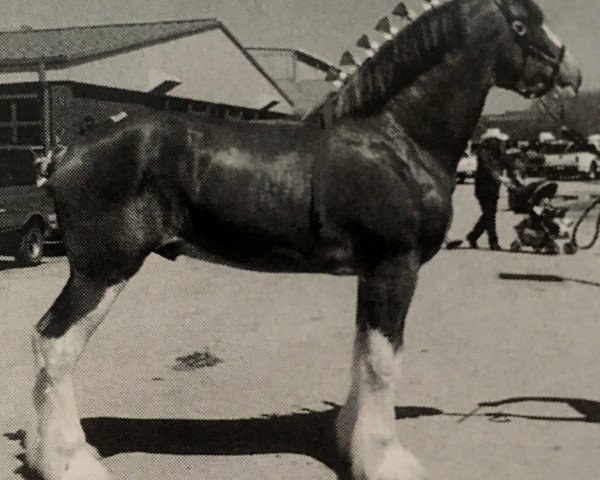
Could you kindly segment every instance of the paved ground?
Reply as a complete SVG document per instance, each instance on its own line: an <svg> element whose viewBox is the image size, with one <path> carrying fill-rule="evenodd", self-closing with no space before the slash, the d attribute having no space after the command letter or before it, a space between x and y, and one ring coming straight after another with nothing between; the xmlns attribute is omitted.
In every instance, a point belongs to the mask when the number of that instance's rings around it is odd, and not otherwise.
<svg viewBox="0 0 600 480"><path fill-rule="evenodd" d="M355 279L308 275L298 276L253 274L182 259L175 264L151 257L99 331L80 362L78 394L86 431L117 479L335 479L330 446L320 441L333 417L334 406L345 398L353 330ZM597 480L600 469L600 384L597 364L600 359L598 313L600 289L600 246L572 257L467 250L443 251L424 268L408 324L404 373L397 392L397 427L406 445L419 456L435 480L564 480ZM57 256L38 268L17 270L7 261L0 263L0 443L0 479L21 479L21 431L27 424L32 373L29 340L31 327L55 297L67 277L67 264ZM463 236L476 218L476 208L471 185L459 186L455 199L457 210L450 236ZM590 193L600 192L600 185L563 183L560 193L582 195L581 205ZM502 211L500 221L501 243L509 245L516 216ZM186 369L209 362L212 367ZM476 410L480 402L497 402Z"/></svg>

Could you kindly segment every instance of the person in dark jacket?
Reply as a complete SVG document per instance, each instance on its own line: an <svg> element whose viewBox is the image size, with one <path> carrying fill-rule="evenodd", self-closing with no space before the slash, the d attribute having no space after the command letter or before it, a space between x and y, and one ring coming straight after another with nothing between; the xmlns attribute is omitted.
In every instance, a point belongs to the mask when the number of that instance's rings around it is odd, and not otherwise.
<svg viewBox="0 0 600 480"><path fill-rule="evenodd" d="M482 214L470 233L466 237L471 248L478 248L477 242L483 233L487 232L490 250L500 250L496 228L496 222L497 208L501 185L505 183L510 187L516 179L514 169L505 152L505 147L509 137L499 129L493 128L485 132L481 138L477 153L478 162L475 177L475 195L481 207ZM504 181L503 174L505 170L512 182Z"/></svg>

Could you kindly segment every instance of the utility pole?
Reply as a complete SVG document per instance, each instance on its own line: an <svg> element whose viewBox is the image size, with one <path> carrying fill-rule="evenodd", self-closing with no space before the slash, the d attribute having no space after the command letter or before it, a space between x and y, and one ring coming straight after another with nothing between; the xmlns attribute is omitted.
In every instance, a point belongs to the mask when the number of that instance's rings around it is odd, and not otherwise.
<svg viewBox="0 0 600 480"><path fill-rule="evenodd" d="M43 109L42 113L43 125L43 132L44 154L48 154L48 153L52 146L51 132L50 97L50 93L46 73L46 66L43 60L38 64L38 72L39 80L42 92Z"/></svg>

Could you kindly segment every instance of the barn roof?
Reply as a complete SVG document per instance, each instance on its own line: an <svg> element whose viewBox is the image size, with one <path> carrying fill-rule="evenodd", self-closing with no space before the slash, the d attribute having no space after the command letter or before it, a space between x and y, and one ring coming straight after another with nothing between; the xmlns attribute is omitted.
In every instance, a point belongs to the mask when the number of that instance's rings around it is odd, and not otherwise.
<svg viewBox="0 0 600 480"><path fill-rule="evenodd" d="M43 60L49 66L89 60L99 57L139 48L198 33L207 30L217 28L225 29L217 19L202 19L200 20L168 21L153 23L140 23L87 26L53 29L38 29L0 32L0 64L6 66L10 65L19 66L36 65Z"/></svg>
<svg viewBox="0 0 600 480"><path fill-rule="evenodd" d="M218 19L181 20L146 23L132 23L85 26L51 29L32 29L0 32L0 68L12 68L20 70L36 70L42 61L46 69L59 69L75 63L82 63L125 52L135 50L200 33L208 30L219 29L235 44L247 59L268 81L290 105L294 107L294 102L237 39Z"/></svg>

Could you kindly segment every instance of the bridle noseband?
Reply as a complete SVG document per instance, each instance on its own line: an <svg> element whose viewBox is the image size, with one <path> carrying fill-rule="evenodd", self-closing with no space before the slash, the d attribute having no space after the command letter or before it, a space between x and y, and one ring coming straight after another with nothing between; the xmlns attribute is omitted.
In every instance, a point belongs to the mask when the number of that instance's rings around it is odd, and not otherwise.
<svg viewBox="0 0 600 480"><path fill-rule="evenodd" d="M528 71L534 60L535 61L551 67L552 72L549 78L544 80L545 90L540 94L544 94L553 88L566 52L566 46L562 43L555 53L541 48L532 41L530 34L525 27L523 33L519 32L514 27L516 22L520 20L514 16L510 9L503 0L495 0L496 4L506 19L510 26L516 43L520 46L523 52L523 60L518 88L521 93L526 96L539 96L539 92L534 92L524 83Z"/></svg>

